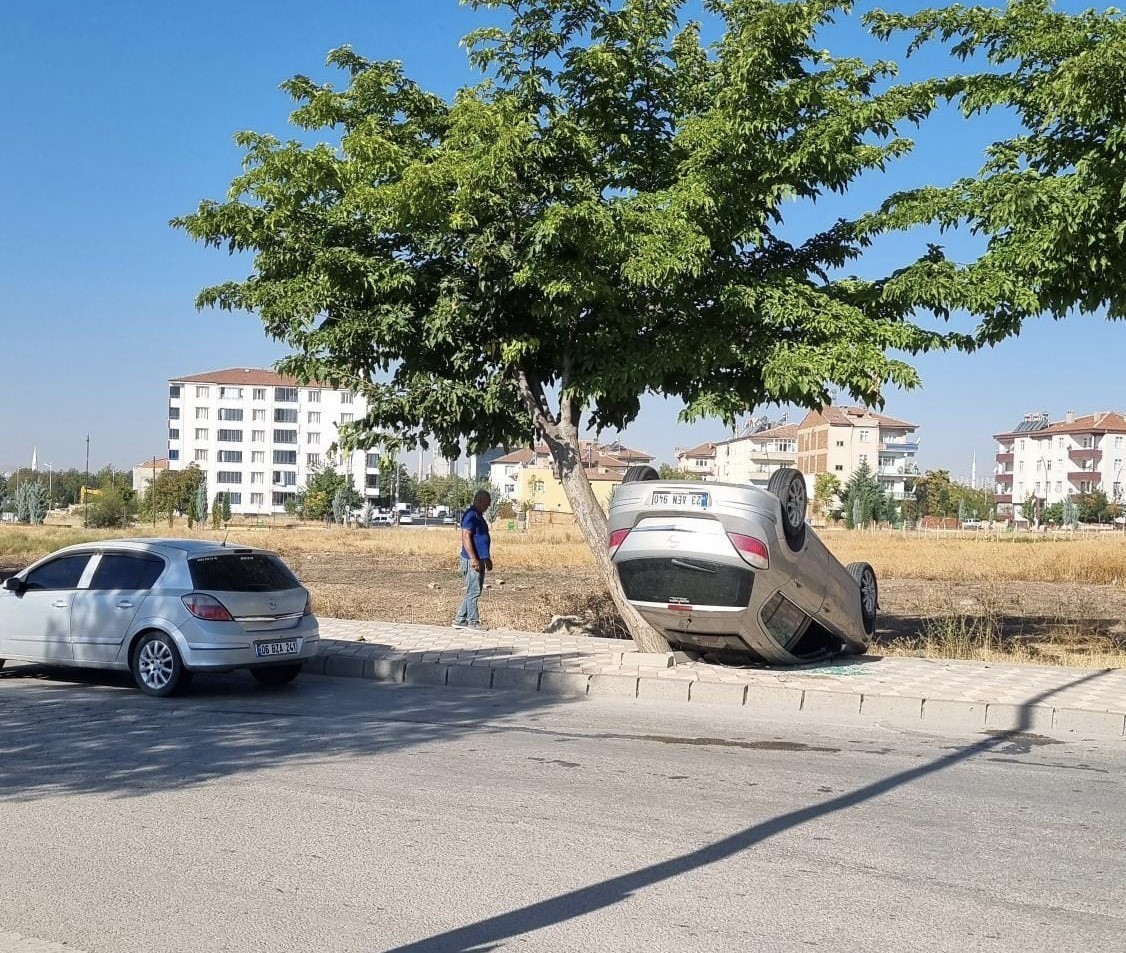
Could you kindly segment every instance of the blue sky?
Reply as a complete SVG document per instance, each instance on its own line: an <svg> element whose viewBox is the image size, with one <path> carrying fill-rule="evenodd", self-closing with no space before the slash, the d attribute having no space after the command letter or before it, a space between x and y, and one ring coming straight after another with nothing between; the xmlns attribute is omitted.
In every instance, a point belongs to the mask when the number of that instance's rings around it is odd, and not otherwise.
<svg viewBox="0 0 1126 953"><path fill-rule="evenodd" d="M295 72L330 79L323 65L327 50L347 42L366 57L402 59L409 75L445 97L473 78L457 40L485 18L449 0L323 0L315 5L287 0L200 0L179 5L136 0L10 0L0 36L1 127L0 168L6 186L0 232L0 469L29 464L34 445L40 462L60 468L84 465L85 435L90 434L91 467L131 465L165 451L165 385L170 377L230 366L268 366L284 354L252 315L197 312L192 301L199 288L229 277L244 277L249 265L193 243L166 223L206 198L221 198L242 157L230 138L239 129L286 134L290 103L277 85ZM991 468L994 432L1013 426L1025 412L1125 410L1119 365L1125 329L1097 318L1077 318L1063 323L1031 322L1019 338L977 355L941 354L917 359L925 386L912 393L888 391L886 413L920 424L924 468L943 467L968 480L972 453L977 452L979 478ZM919 151L884 182L865 183L848 201L853 210L868 207L891 187L950 179L977 169L987 137L1004 133L1003 123L971 125L950 113L918 132ZM675 448L726 436L718 421L676 426L677 405L652 397L625 440L668 461ZM899 55L846 25L826 36L826 45L841 54L846 41L867 57ZM793 210L795 225L841 214L841 205ZM885 243L861 269L879 271L902 249ZM909 69L935 66L934 55Z"/></svg>

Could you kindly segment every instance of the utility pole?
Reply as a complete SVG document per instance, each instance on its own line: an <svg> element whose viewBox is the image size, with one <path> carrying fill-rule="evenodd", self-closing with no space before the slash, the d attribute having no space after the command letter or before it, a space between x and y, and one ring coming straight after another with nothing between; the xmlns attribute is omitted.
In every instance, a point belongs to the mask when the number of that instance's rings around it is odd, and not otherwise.
<svg viewBox="0 0 1126 953"><path fill-rule="evenodd" d="M155 531L157 520L157 457L154 455L152 463L152 479L150 487L151 502L153 517L153 526Z"/></svg>
<svg viewBox="0 0 1126 953"><path fill-rule="evenodd" d="M85 439L86 452L84 508L84 528L88 528L89 485L89 452L90 438L88 433Z"/></svg>

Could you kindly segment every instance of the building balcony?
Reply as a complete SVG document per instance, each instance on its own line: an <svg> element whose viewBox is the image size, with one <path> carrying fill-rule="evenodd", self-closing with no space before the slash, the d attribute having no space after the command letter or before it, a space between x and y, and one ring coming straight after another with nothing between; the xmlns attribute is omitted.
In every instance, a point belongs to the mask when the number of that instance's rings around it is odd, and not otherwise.
<svg viewBox="0 0 1126 953"><path fill-rule="evenodd" d="M1002 482L1011 484L1014 476L1012 471L1003 471L995 474L995 479L998 483L1002 483Z"/></svg>
<svg viewBox="0 0 1126 953"><path fill-rule="evenodd" d="M891 440L879 443L879 450L894 453L917 454L919 445L917 441L900 441Z"/></svg>
<svg viewBox="0 0 1126 953"><path fill-rule="evenodd" d="M1014 501L1011 493L996 493L994 499L997 504L1010 504Z"/></svg>
<svg viewBox="0 0 1126 953"><path fill-rule="evenodd" d="M1102 452L1099 448L1076 448L1069 451L1070 458L1074 461L1088 461L1097 462L1101 460Z"/></svg>
<svg viewBox="0 0 1126 953"><path fill-rule="evenodd" d="M1007 452L998 452L996 455L996 463L1003 465L1007 464L1011 465L1014 461L1014 454L1011 450Z"/></svg>
<svg viewBox="0 0 1126 953"><path fill-rule="evenodd" d="M1070 482L1087 481L1094 481L1097 485L1101 480L1101 471L1093 469L1081 469L1071 471L1067 474Z"/></svg>

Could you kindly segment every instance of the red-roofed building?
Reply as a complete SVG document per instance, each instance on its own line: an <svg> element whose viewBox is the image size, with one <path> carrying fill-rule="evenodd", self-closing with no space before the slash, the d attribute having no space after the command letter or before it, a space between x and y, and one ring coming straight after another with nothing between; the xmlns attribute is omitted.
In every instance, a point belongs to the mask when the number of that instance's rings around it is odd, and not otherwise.
<svg viewBox="0 0 1126 953"><path fill-rule="evenodd" d="M830 405L808 413L798 426L796 466L806 475L811 495L816 475L831 472L844 485L864 460L868 465L886 493L893 499L903 499L913 495L915 479L919 472L917 461L918 446L917 425L862 407Z"/></svg>
<svg viewBox="0 0 1126 953"><path fill-rule="evenodd" d="M696 476L705 481L714 481L716 477L716 443L708 442L686 449L676 449L675 456L678 469Z"/></svg>
<svg viewBox="0 0 1126 953"><path fill-rule="evenodd" d="M1069 411L1062 420L1051 422L1047 413L1030 413L1012 430L993 435L997 441L995 476L998 514L1020 519L1021 504L1031 498L1040 510L1072 495L1102 490L1111 501L1124 501L1123 476L1126 457L1126 414L1110 411L1079 416Z"/></svg>
<svg viewBox="0 0 1126 953"><path fill-rule="evenodd" d="M502 499L510 500L518 504L526 502L535 507L550 499L558 512L568 512L562 490L553 474L553 462L546 442L537 442L534 447L518 449L492 461L490 465L490 483L500 492ZM607 444L583 439L580 443L580 455L589 478L601 484L619 482L629 466L651 464L654 458L651 454L624 446L618 441ZM530 470L536 470L535 479L528 479ZM535 500L530 494L538 487Z"/></svg>
<svg viewBox="0 0 1126 953"><path fill-rule="evenodd" d="M716 443L716 479L720 482L749 484L765 489L773 472L780 468L794 466L796 457L797 424L780 424L772 426L764 422L748 428L736 436Z"/></svg>

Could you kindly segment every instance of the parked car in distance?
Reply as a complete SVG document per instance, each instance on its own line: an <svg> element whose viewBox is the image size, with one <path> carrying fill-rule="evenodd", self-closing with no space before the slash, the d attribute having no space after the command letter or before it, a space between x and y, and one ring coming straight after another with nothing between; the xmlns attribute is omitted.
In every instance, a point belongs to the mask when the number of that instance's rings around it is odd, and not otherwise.
<svg viewBox="0 0 1126 953"><path fill-rule="evenodd" d="M368 524L372 526L384 525L389 526L393 524L393 517L391 513L373 513Z"/></svg>
<svg viewBox="0 0 1126 953"><path fill-rule="evenodd" d="M652 467L631 467L612 497L609 515L610 556L627 599L674 647L712 653L722 660L794 664L819 660L841 653L865 653L877 626L878 592L875 572L867 562L842 566L806 521L807 491L804 476L792 467L777 470L765 490L750 485L660 480Z"/></svg>
<svg viewBox="0 0 1126 953"><path fill-rule="evenodd" d="M307 591L275 552L202 540L136 538L83 543L58 550L0 583L0 666L7 659L59 665L130 671L139 688L151 695L168 696L185 687L194 672L224 672L245 667L263 685L279 685L292 681L318 649L319 627Z"/></svg>
<svg viewBox="0 0 1126 953"><path fill-rule="evenodd" d="M412 514L408 512L400 512L398 521L400 525L408 525L414 523L414 518Z"/></svg>
<svg viewBox="0 0 1126 953"><path fill-rule="evenodd" d="M964 529L980 529L985 525L982 521L975 519L967 519L962 521L961 526Z"/></svg>

